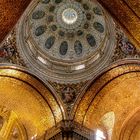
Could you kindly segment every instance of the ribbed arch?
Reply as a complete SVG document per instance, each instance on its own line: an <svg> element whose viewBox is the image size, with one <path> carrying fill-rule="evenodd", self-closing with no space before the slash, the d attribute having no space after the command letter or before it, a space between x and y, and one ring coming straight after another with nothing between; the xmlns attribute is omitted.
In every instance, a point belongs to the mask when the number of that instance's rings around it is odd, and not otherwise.
<svg viewBox="0 0 140 140"><path fill-rule="evenodd" d="M28 133L28 137L30 138L36 136L34 137L39 137L43 135L47 129L53 127L59 122L63 119L64 114L62 112L62 107L58 102L56 98L53 94L43 82L38 78L29 72L23 69L24 68L19 68L15 66L9 66L1 65L0 68L0 104L1 106L5 106L8 110L13 111L15 112L20 119L22 123L26 129Z"/></svg>
<svg viewBox="0 0 140 140"><path fill-rule="evenodd" d="M114 112L115 119L114 120L114 127L112 131L112 139L114 140L118 140L119 135L119 131L124 121L129 113L134 109L138 107L139 107L140 98L138 98L139 94L140 84L140 62L136 60L125 60L115 64L103 72L94 80L93 81L91 85L87 90L79 99L76 104L74 108L74 120L79 123L90 129L94 130L99 128L101 124L100 120L104 115L105 114L109 112ZM109 121L110 119L106 120Z"/></svg>

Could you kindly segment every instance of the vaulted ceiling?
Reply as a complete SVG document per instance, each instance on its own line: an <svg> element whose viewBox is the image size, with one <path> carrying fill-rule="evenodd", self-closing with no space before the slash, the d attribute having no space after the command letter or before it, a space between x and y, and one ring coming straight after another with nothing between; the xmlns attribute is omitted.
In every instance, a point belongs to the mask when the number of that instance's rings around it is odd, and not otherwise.
<svg viewBox="0 0 140 140"><path fill-rule="evenodd" d="M138 0L112 0L98 0L112 15L122 26L128 35L131 40L136 46L140 46L140 1ZM0 43L8 33L13 27L16 23L23 12L26 8L28 4L29 4L31 0L1 0L0 3L0 26L1 24L0 31Z"/></svg>
<svg viewBox="0 0 140 140"><path fill-rule="evenodd" d="M113 140L118 139L121 133L122 140L126 137L130 137L134 140L134 138L138 139L140 133L137 131L140 127L138 115L139 115L139 107L140 100L139 96L140 82L140 63L136 61L130 61L126 59L126 61L115 64L108 68L100 75L95 79L86 91L81 94L77 98L70 117L76 122L85 126L88 128L93 130L99 127L104 127L110 130L114 127L113 134ZM55 94L54 94L48 90L48 87L53 90L53 85L49 87L48 85L47 87L37 78L36 78L27 71L23 71L22 69L13 67L6 66L2 66L0 69L0 94L1 104L7 104L7 109L15 111L20 118L23 124L29 131L29 135L34 135L37 133L40 137L44 134L46 130L52 127L62 120L66 118L65 109L63 102L59 101L59 95L57 99ZM135 46L140 47L140 0L98 0L102 5L114 18L122 27L128 36ZM15 25L25 9L27 7L31 0L0 0L0 43ZM131 132L132 128L135 136L134 136L127 132ZM61 85L58 85L56 89L61 88ZM136 108L138 111L132 113ZM69 96L66 98L74 98ZM36 128L39 128L36 133ZM8 57L4 57L5 60ZM25 114L29 112L29 115ZM29 121L29 124L25 122ZM14 54L12 57L15 58ZM49 122L48 119L48 115L49 117ZM128 129L125 128L128 126ZM135 123L131 124L135 121ZM61 94L60 97L61 100Z"/></svg>

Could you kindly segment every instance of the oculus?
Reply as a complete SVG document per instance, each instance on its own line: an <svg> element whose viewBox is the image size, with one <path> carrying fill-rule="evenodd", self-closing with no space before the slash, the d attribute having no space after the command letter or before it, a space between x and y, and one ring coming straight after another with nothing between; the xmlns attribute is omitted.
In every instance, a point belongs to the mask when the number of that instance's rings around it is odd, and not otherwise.
<svg viewBox="0 0 140 140"><path fill-rule="evenodd" d="M64 10L62 14L62 18L65 23L68 24L72 24L76 22L78 17L77 13L74 9L70 8L68 8Z"/></svg>

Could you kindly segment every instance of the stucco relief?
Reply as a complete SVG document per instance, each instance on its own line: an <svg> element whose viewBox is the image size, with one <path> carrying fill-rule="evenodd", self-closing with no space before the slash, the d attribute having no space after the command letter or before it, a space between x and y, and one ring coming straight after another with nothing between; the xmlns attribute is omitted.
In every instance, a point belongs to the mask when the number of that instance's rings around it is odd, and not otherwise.
<svg viewBox="0 0 140 140"><path fill-rule="evenodd" d="M19 65L24 66L25 66L25 64L21 57L20 58L19 54L17 50L16 39L16 34L15 29L13 29L6 38L0 45L0 63L10 63Z"/></svg>

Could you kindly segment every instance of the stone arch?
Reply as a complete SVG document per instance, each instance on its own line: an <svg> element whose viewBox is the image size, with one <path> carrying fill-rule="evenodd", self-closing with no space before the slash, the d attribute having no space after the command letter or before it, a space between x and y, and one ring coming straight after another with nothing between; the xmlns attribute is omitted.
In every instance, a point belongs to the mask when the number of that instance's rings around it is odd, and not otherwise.
<svg viewBox="0 0 140 140"><path fill-rule="evenodd" d="M5 105L7 109L15 112L20 119L22 123L25 127L27 131L29 139L34 136L38 138L45 134L45 133L49 128L53 127L64 118L63 108L62 107L59 102L56 98L44 83L38 78L30 72L22 68L14 66L14 65L9 66L1 64L0 67L0 100L1 98L0 104L1 106Z"/></svg>
<svg viewBox="0 0 140 140"><path fill-rule="evenodd" d="M112 139L114 140L118 140L119 135L119 131L124 121L130 112L139 106L140 106L139 102L140 98L138 98L139 94L138 95L139 90L140 80L140 70L139 61L135 60L125 60L115 64L100 74L92 83L84 95L79 98L79 103L77 99L77 104L75 105L74 112L74 120L79 123L90 129L94 130L97 128L101 118L108 112L114 112L115 116L115 121L114 128L112 134Z"/></svg>

